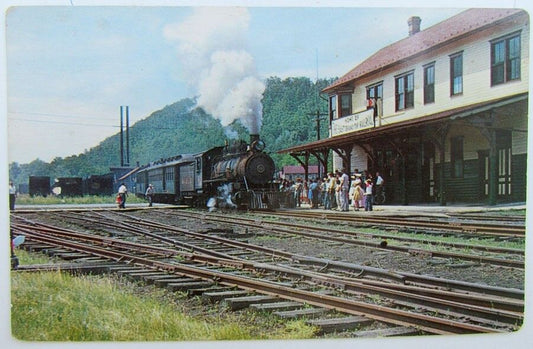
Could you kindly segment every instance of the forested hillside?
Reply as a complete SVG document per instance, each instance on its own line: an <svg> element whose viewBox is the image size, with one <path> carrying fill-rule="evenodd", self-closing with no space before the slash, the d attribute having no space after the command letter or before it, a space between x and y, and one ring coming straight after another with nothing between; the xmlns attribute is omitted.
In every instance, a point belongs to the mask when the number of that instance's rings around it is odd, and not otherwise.
<svg viewBox="0 0 533 349"><path fill-rule="evenodd" d="M130 165L145 164L151 161L184 153L192 153L201 151L223 144L228 134L237 134L239 138L248 140L248 132L237 122L224 129L219 121L198 108L194 99L186 98L155 112L130 127ZM263 97L263 125L260 134L279 169L284 165L297 163L289 156L276 154L278 150L317 139L316 130L316 112L325 113L327 109L327 101L317 94L333 80L320 80L316 83L307 78L288 78L283 80L273 76L265 82L266 88ZM28 164L11 163L9 167L11 179L17 184L28 183L28 176L73 177L85 177L90 175L108 173L110 167L120 166L120 134L117 133L84 153L63 158L58 157L49 163L37 159ZM321 138L327 137L327 122L324 118L321 124Z"/></svg>

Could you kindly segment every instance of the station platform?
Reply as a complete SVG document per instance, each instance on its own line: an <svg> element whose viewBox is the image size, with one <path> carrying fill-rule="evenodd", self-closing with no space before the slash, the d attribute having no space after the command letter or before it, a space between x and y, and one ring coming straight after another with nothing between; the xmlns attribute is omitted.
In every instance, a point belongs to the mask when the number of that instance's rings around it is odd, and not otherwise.
<svg viewBox="0 0 533 349"><path fill-rule="evenodd" d="M500 204L491 206L480 204L460 204L456 203L443 206L436 204L389 205L374 205L373 211L365 211L363 208L356 212L351 205L349 212L343 212L334 210L326 210L321 207L317 209L311 209L310 204L302 203L301 207L291 208L284 208L278 209L284 211L303 211L321 213L319 212L330 213L368 215L414 215L419 214L436 216L457 213L486 213L492 211L501 211L524 210L527 208L526 203L518 203ZM117 204L61 204L57 205L17 205L15 211L54 209L117 209ZM132 203L125 206L132 209L148 208L148 203ZM154 204L154 208L185 208L188 206L184 206L161 204Z"/></svg>
<svg viewBox="0 0 533 349"><path fill-rule="evenodd" d="M520 210L526 210L528 204L524 203L512 203L493 205L458 203L449 204L445 206L437 204L423 204L401 205L373 205L373 211L365 211L364 208L356 212L351 205L348 212L337 211L334 209L330 210L326 210L321 207L317 209L311 209L310 204L302 204L301 207L291 208L285 208L282 210L301 210L318 212L337 212L340 214L370 214L393 215L407 215L424 214L443 215L457 213L480 213Z"/></svg>

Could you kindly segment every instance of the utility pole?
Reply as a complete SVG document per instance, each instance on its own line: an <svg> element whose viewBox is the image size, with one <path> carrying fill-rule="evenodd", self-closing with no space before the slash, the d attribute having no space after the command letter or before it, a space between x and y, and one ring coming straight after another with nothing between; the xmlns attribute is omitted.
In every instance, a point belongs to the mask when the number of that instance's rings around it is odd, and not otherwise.
<svg viewBox="0 0 533 349"><path fill-rule="evenodd" d="M316 68L316 77L315 86L317 90L316 93L316 101L315 99L316 107L316 113L309 113L308 116L315 116L316 126L317 137L317 141L321 140L320 139L320 122L322 116L327 116L328 114L320 112L320 104L319 100L324 98L320 95L320 91L318 89L319 84L318 59L318 48L315 48ZM322 179L321 159L316 155L318 162L318 177ZM327 164L323 165L327 167Z"/></svg>
<svg viewBox="0 0 533 349"><path fill-rule="evenodd" d="M124 130L123 132L124 125L123 106L120 106L120 166L123 167L124 165L124 146L123 148L124 142Z"/></svg>
<svg viewBox="0 0 533 349"><path fill-rule="evenodd" d="M320 122L323 116L327 116L329 114L323 113L322 114L318 108L317 109L315 113L308 113L308 116L315 116L316 126L317 137L317 141L320 140ZM322 172L320 160L318 162L318 177L320 178L324 177L322 175Z"/></svg>
<svg viewBox="0 0 533 349"><path fill-rule="evenodd" d="M327 116L329 114L324 113L320 113L320 111L318 108L315 113L308 113L309 116L315 116L316 125L317 135L317 140L320 140L320 122L323 116Z"/></svg>
<svg viewBox="0 0 533 349"><path fill-rule="evenodd" d="M130 152L129 145L129 106L120 106L120 155L121 167L129 166L130 159L129 152ZM124 110L125 108L126 124L126 150L124 150ZM125 159L125 154L126 156L126 162Z"/></svg>
<svg viewBox="0 0 533 349"><path fill-rule="evenodd" d="M130 164L130 146L129 127L129 106L126 106L126 166L129 166Z"/></svg>

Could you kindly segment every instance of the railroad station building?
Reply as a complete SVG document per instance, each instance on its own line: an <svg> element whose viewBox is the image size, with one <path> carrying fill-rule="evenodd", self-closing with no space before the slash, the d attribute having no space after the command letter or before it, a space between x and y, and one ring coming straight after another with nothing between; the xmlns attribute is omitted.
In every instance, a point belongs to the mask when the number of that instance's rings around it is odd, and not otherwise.
<svg viewBox="0 0 533 349"><path fill-rule="evenodd" d="M470 9L421 31L421 18L414 16L408 19L406 29L407 37L381 49L349 71L322 91L329 99L329 138L284 149L279 153L289 153L304 166L308 166L310 157L315 157L326 170L331 157L334 169L379 171L386 180L387 202L401 204L437 202L444 206L447 202L480 202L491 204L506 202L523 202L526 198L526 177L529 73L529 16L525 11L517 9ZM354 41L354 45L365 44Z"/></svg>

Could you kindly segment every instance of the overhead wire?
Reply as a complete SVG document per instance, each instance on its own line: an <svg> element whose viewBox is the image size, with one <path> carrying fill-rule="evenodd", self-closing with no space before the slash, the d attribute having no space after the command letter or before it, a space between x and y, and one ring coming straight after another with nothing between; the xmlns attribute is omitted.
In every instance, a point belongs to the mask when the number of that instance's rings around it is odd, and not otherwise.
<svg viewBox="0 0 533 349"><path fill-rule="evenodd" d="M9 120L16 121L21 121L41 123L50 124L58 124L71 125L80 126L99 127L120 128L120 125L112 125L98 124L94 124L75 122L48 120L27 119L25 118L16 118L8 117ZM150 127L151 129L162 130L176 130L178 127Z"/></svg>

